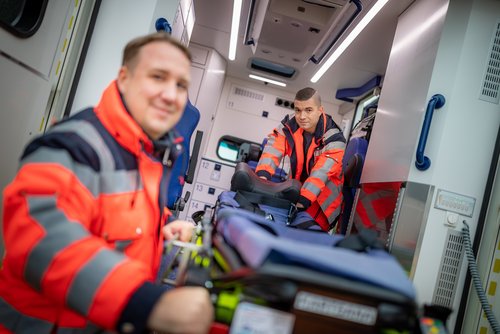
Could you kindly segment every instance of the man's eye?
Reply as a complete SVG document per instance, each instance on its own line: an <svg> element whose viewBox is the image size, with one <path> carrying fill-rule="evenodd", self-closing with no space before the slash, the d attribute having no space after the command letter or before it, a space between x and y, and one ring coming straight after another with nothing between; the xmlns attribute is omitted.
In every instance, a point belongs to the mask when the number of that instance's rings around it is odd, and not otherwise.
<svg viewBox="0 0 500 334"><path fill-rule="evenodd" d="M183 82L180 82L176 85L181 89L187 90L188 88L188 84Z"/></svg>

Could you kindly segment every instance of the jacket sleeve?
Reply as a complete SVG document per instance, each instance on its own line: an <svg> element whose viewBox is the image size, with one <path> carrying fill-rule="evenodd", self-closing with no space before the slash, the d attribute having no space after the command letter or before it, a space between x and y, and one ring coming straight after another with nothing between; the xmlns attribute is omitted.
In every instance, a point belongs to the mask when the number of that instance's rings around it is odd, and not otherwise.
<svg viewBox="0 0 500 334"><path fill-rule="evenodd" d="M78 159L66 149L53 145L42 145L24 155L18 174L12 183L4 190L4 207L3 215L5 244L7 251L4 263L4 270L9 270L12 276L18 278L57 304L68 307L100 326L112 330L132 294L146 281L151 278L151 268L139 261L134 261L122 253L111 248L102 237L91 233L92 226L99 224L98 190L101 176L93 170L89 164L85 164L85 158L92 159L86 152L79 152Z"/></svg>
<svg viewBox="0 0 500 334"><path fill-rule="evenodd" d="M301 189L301 196L299 201L306 209L310 206L312 202L316 201L318 197L325 187L328 181L330 180L334 186L341 187L343 183L342 162L344 153L345 143L336 141L325 145L322 149L315 152L315 162L308 178L305 180Z"/></svg>
<svg viewBox="0 0 500 334"><path fill-rule="evenodd" d="M265 176L269 181L277 168L278 168L281 161L285 154L286 143L286 139L281 127L272 130L274 131L267 136L267 142L265 146L256 169L256 174L259 176Z"/></svg>

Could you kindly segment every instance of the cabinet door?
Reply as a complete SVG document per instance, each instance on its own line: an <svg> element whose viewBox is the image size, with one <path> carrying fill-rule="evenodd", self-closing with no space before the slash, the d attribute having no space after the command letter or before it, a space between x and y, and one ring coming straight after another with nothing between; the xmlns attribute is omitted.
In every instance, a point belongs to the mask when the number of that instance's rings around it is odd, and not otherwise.
<svg viewBox="0 0 500 334"><path fill-rule="evenodd" d="M199 166L199 170L196 182L201 183L223 189L228 190L230 189L232 175L234 174L234 166L224 164L206 159L201 159L201 162Z"/></svg>
<svg viewBox="0 0 500 334"><path fill-rule="evenodd" d="M420 127L415 124L421 124L426 107L429 85L432 75L437 52L444 23L445 15L433 16L447 7L448 0L416 1L409 10L402 14L399 19L378 105L378 110L384 111L377 113L373 128L361 178L361 183L382 182L407 181L418 140ZM425 17L437 17L426 29L425 34L421 34L421 20ZM408 38L408 36L418 36L418 38Z"/></svg>
<svg viewBox="0 0 500 334"><path fill-rule="evenodd" d="M62 37L66 35L67 29L66 21L68 16L72 11L74 7L74 2L62 0L52 0L48 2L40 27L35 34L28 38L18 38L6 30L0 28L1 51L33 71L38 75L47 79L54 72L57 65L56 59L60 53L59 44Z"/></svg>
<svg viewBox="0 0 500 334"><path fill-rule="evenodd" d="M197 99L204 73L204 69L196 66L191 66L191 81L188 92L191 103L196 106L197 104Z"/></svg>
<svg viewBox="0 0 500 334"><path fill-rule="evenodd" d="M186 209L181 213L180 218L189 221L194 222L193 218L192 220L192 215L197 212L200 211L204 211L206 208L214 206L212 204L203 202L201 201L191 200L188 205L186 211ZM183 216L182 214L183 213L187 216Z"/></svg>
<svg viewBox="0 0 500 334"><path fill-rule="evenodd" d="M229 189L217 188L219 187L217 187L197 182L194 186L193 193L193 200L201 201L207 203L214 205L215 205L219 195L224 191Z"/></svg>

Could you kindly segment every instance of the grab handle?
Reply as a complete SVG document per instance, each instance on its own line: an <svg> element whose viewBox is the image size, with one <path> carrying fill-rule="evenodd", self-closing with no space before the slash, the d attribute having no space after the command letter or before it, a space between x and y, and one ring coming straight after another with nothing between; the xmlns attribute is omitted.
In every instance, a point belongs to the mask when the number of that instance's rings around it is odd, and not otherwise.
<svg viewBox="0 0 500 334"><path fill-rule="evenodd" d="M427 170L430 166L431 162L429 158L423 154L424 152L433 114L435 108L441 108L445 103L445 99L443 95L439 94L434 94L431 98L428 103L422 128L417 148L416 155L416 159L415 164L417 169L423 171Z"/></svg>

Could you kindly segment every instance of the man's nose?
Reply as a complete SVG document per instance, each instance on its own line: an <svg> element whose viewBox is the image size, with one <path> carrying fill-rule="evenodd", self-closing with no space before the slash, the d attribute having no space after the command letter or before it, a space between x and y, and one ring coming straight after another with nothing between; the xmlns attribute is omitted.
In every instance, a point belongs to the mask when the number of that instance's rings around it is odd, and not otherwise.
<svg viewBox="0 0 500 334"><path fill-rule="evenodd" d="M165 100L172 101L176 99L177 93L177 84L178 83L169 81L170 82L166 82L161 91L161 97Z"/></svg>

